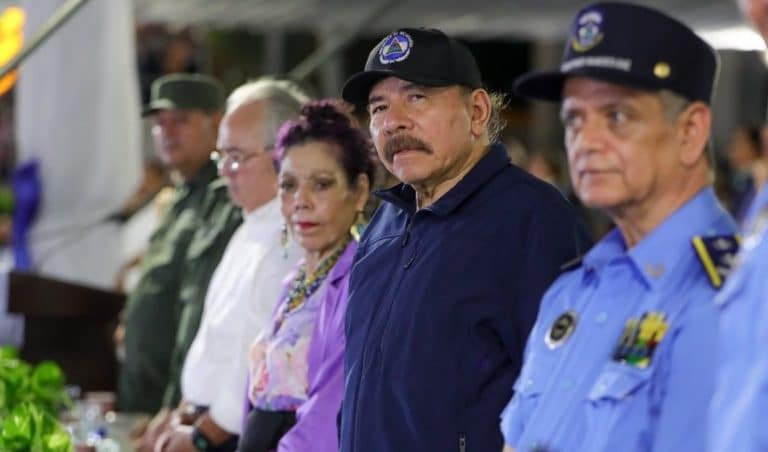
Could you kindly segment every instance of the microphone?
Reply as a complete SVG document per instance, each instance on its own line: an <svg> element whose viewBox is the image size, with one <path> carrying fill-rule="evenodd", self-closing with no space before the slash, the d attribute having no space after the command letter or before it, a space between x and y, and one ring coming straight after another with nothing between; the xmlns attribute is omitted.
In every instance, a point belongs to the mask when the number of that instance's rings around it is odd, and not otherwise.
<svg viewBox="0 0 768 452"><path fill-rule="evenodd" d="M162 186L148 193L137 201L127 203L127 204L118 210L111 213L104 218L104 222L115 222L119 224L124 224L131 218L149 204L152 203L155 198L166 186Z"/></svg>

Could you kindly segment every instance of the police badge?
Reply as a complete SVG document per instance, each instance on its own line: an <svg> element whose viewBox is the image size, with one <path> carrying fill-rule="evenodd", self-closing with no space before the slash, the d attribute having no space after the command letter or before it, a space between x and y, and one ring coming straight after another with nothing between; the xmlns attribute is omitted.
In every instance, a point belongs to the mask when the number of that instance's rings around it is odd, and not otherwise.
<svg viewBox="0 0 768 452"><path fill-rule="evenodd" d="M575 329L578 318L576 313L572 311L568 311L559 315L548 331L545 337L545 344L551 349L555 349L564 343L571 335Z"/></svg>

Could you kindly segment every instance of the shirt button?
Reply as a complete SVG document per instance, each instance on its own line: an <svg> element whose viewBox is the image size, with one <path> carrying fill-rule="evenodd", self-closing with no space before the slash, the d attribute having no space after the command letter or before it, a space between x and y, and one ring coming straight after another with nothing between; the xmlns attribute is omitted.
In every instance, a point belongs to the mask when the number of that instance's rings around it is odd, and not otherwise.
<svg viewBox="0 0 768 452"><path fill-rule="evenodd" d="M573 381L569 378L567 379L565 379L562 383L562 387L565 389L570 389L573 385Z"/></svg>
<svg viewBox="0 0 768 452"><path fill-rule="evenodd" d="M606 312L600 312L596 317L596 322L599 323L603 323L607 320L607 316L608 317Z"/></svg>
<svg viewBox="0 0 768 452"><path fill-rule="evenodd" d="M665 268L663 264L653 265L655 264L647 264L645 268L646 273L652 278L657 279L661 277L665 272Z"/></svg>
<svg viewBox="0 0 768 452"><path fill-rule="evenodd" d="M403 267L404 269L408 269L413 263L415 260L416 256L415 252L410 258L404 265Z"/></svg>

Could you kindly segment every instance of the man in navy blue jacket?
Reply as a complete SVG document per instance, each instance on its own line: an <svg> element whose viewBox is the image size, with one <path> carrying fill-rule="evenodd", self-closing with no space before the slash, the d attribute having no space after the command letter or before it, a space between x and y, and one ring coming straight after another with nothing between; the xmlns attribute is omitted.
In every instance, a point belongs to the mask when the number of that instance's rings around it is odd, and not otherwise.
<svg viewBox="0 0 768 452"><path fill-rule="evenodd" d="M371 51L364 71L355 75L343 86L343 99L369 109L371 134L381 161L403 184L377 194L384 202L372 220L359 247L351 279L347 317L346 388L341 417L341 452L396 452L499 451L503 444L497 423L520 367L525 341L535 319L542 294L558 274L562 265L584 251L588 244L571 208L557 190L510 164L503 146L494 143L498 129L498 103L482 86L480 72L470 51L438 30L404 29L389 34Z"/></svg>

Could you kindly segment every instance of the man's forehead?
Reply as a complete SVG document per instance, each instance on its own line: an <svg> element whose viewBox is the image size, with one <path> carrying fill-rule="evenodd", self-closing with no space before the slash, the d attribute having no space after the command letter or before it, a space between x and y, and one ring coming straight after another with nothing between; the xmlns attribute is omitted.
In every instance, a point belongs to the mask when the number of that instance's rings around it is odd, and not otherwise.
<svg viewBox="0 0 768 452"><path fill-rule="evenodd" d="M222 146L232 146L236 143L240 147L255 147L263 146L264 130L262 118L257 116L253 112L246 114L239 114L235 111L224 116L219 125L218 142L223 143Z"/></svg>
<svg viewBox="0 0 768 452"><path fill-rule="evenodd" d="M232 108L230 107L224 117L228 122L241 122L260 123L265 115L268 105L266 98L242 103Z"/></svg>
<svg viewBox="0 0 768 452"><path fill-rule="evenodd" d="M196 112L202 114L203 112L197 109L162 109L155 112L154 116L156 119L162 117L168 117L187 116L192 115Z"/></svg>
<svg viewBox="0 0 768 452"><path fill-rule="evenodd" d="M564 81L562 96L564 105L570 99L578 98L593 99L597 97L610 98L618 100L623 99L627 100L645 95L651 95L655 92L635 87L587 77L570 77Z"/></svg>
<svg viewBox="0 0 768 452"><path fill-rule="evenodd" d="M396 77L390 76L382 79L373 84L369 93L369 99L373 97L385 94L394 91L400 91L409 87L418 85L410 81Z"/></svg>
<svg viewBox="0 0 768 452"><path fill-rule="evenodd" d="M439 86L427 85L407 80L392 76L383 79L377 82L371 89L369 95L369 103L376 100L386 97L387 95L400 93L412 90L434 91L441 90L445 90L456 86L458 85Z"/></svg>
<svg viewBox="0 0 768 452"><path fill-rule="evenodd" d="M203 122L208 121L218 112L205 110L194 108L196 109L170 109L158 110L154 115L156 123L159 119L171 120L175 119L180 120L199 121Z"/></svg>

